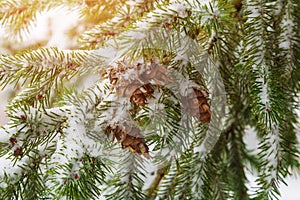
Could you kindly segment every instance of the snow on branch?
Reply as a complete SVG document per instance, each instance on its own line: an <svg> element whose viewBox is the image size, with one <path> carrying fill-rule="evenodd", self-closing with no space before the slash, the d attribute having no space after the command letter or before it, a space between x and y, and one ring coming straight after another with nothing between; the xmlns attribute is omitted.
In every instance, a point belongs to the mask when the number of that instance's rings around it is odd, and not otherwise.
<svg viewBox="0 0 300 200"><path fill-rule="evenodd" d="M282 31L280 35L280 41L279 46L283 51L283 55L286 59L287 66L287 70L288 72L292 71L295 67L296 63L293 59L296 55L296 53L294 49L296 49L297 44L297 42L299 46L299 41L297 41L297 30L295 20L293 17L294 12L298 12L295 10L297 10L296 5L291 1L287 1L287 5L281 5L281 9L280 10L283 16L280 25L280 27Z"/></svg>
<svg viewBox="0 0 300 200"><path fill-rule="evenodd" d="M86 91L85 96L80 98L76 98L65 106L46 109L39 109L31 107L16 108L11 114L11 121L1 130L1 139L0 143L3 147L0 152L8 155L1 158L5 160L9 157L14 156L16 161L15 163L10 159L10 165L15 166L10 169L16 171L9 174L20 174L17 170L23 169L24 163L23 159L30 160L33 154L49 159L49 167L58 165L63 166L67 165L71 162L74 166L78 165L77 160L87 154L95 157L102 153L98 142L88 137L88 130L97 129L97 126L88 127L86 122L96 117L93 114L103 95L102 88L104 87L99 85ZM2 173L9 166L3 166ZM79 170L75 167L72 171ZM45 170L50 170L46 166ZM64 167L60 167L58 169L64 169ZM1 179L5 178L2 175Z"/></svg>
<svg viewBox="0 0 300 200"><path fill-rule="evenodd" d="M87 51L79 50L69 51L71 50L60 50L54 47L49 48L42 48L34 51L16 54L17 55L1 55L0 60L0 68L1 86L4 87L8 84L13 84L21 81L24 85L27 81L32 84L38 83L52 79L57 79L61 80L70 78L79 72L86 71L86 64L88 57L91 52Z"/></svg>

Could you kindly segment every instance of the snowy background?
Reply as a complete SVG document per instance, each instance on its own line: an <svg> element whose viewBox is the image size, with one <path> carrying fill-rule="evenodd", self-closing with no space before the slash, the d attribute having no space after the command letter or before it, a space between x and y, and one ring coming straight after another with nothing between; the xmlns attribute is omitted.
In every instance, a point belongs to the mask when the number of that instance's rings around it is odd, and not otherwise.
<svg viewBox="0 0 300 200"><path fill-rule="evenodd" d="M38 14L37 18L37 22L31 28L30 34L26 35L21 42L16 44L15 48L21 47L20 48L32 45L42 41L47 41L46 46L47 47L55 46L61 49L67 49L73 46L76 41L70 40L68 34L67 36L67 31L75 27L78 23L79 17L79 13L66 11L67 10L61 9L56 10L46 13L42 13ZM285 200L300 200L300 179L299 175L295 175L286 179L288 186L281 184L280 189L282 196L280 199ZM4 111L7 104L7 100L16 92L14 88L10 87L0 92L0 126L4 125L8 120L6 116ZM248 148L255 150L258 146L254 131L248 127L246 136L245 141L247 141ZM0 54L8 53L6 49L2 48L4 43L9 39L4 30L0 26ZM248 173L249 188L255 188L255 177ZM300 140L300 127L298 127L298 137ZM300 107L298 111L299 120L300 122ZM76 27L79 29L82 27ZM85 83L88 85L91 83Z"/></svg>

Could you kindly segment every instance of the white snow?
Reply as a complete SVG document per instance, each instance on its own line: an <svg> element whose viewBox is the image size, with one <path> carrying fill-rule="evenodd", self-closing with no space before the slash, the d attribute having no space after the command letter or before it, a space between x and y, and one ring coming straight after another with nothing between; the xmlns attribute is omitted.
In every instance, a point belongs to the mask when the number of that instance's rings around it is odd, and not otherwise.
<svg viewBox="0 0 300 200"><path fill-rule="evenodd" d="M102 65L112 65L119 58L121 54L120 53L116 47L114 47L113 41L111 41L112 45L105 48L101 48L93 51L94 54L99 56L104 57L103 63L100 64Z"/></svg>
<svg viewBox="0 0 300 200"><path fill-rule="evenodd" d="M76 26L79 22L80 12L75 10L71 12L67 9L63 7L60 8L44 14L42 12L42 16L45 16L48 18L48 24L43 24L41 30L48 30L49 32L49 28L52 30L56 30L52 33L51 37L46 46L47 47L55 46L61 49L67 49L70 44L69 36L67 34L66 30L68 30L71 28ZM45 21L42 18L41 21ZM37 33L39 33L38 30Z"/></svg>
<svg viewBox="0 0 300 200"><path fill-rule="evenodd" d="M135 31L133 31L127 32L126 36L132 38L137 41L144 40L142 39L146 38L146 34L141 31L137 30Z"/></svg>
<svg viewBox="0 0 300 200"><path fill-rule="evenodd" d="M149 22L147 21L137 21L135 24L135 26L137 31L144 31L148 30L149 26Z"/></svg>
<svg viewBox="0 0 300 200"><path fill-rule="evenodd" d="M263 105L267 106L269 102L268 97L268 93L267 91L268 85L267 81L266 83L262 82L262 88L260 96L261 97L261 101L263 104ZM261 78L260 78L258 79L256 80L258 81L265 81Z"/></svg>
<svg viewBox="0 0 300 200"><path fill-rule="evenodd" d="M168 9L175 11L178 15L178 16L183 18L186 17L187 17L187 12L185 11L189 8L188 7L186 4L182 3L174 3L169 6L168 7L166 10L170 10Z"/></svg>
<svg viewBox="0 0 300 200"><path fill-rule="evenodd" d="M292 20L290 15L291 15L290 11L288 8L290 7L290 3L288 3L285 10L282 22L280 25L283 32L281 33L282 41L279 45L280 48L287 50L292 49L293 41L292 43L292 38L296 37L295 36L295 33L293 29L294 27L294 21ZM287 56L293 56L288 54Z"/></svg>
<svg viewBox="0 0 300 200"><path fill-rule="evenodd" d="M250 2L247 7L247 11L248 9L251 13L247 16L250 18L254 18L259 17L261 8L257 5L253 5L252 3L252 6Z"/></svg>
<svg viewBox="0 0 300 200"><path fill-rule="evenodd" d="M9 141L10 136L7 131L4 130L3 127L0 127L0 142L1 142L5 143Z"/></svg>
<svg viewBox="0 0 300 200"><path fill-rule="evenodd" d="M4 172L5 173L10 177L10 181L13 182L18 180L18 178L17 177L21 175L23 171L24 170L20 167L22 166L24 167L28 162L29 159L28 156L24 156L21 160L17 160L15 163L10 160L12 159L7 156L9 155L5 155L5 156L0 157L0 164L1 162L0 169L0 178L1 180L4 176Z"/></svg>

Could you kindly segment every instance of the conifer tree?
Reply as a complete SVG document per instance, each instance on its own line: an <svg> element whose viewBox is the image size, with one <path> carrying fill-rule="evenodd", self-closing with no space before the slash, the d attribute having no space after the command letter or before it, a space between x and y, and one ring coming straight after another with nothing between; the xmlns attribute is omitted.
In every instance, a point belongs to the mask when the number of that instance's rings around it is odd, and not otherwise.
<svg viewBox="0 0 300 200"><path fill-rule="evenodd" d="M148 199L198 199L211 200L230 199L243 200L280 199L279 185L284 183L287 176L299 172L299 148L297 138L298 125L296 111L299 107L300 73L300 2L296 0L164 0L102 0L68 1L6 0L0 2L0 23L13 35L21 39L36 19L37 13L63 6L71 10L79 10L85 30L80 33L77 49L67 50L54 47L37 47L0 55L0 85L2 89L10 85L23 88L9 101L6 111L10 121L0 129L0 199L132 199L137 200ZM245 134L250 127L258 143L258 149L250 149ZM76 87L78 82L92 76L97 77L92 85L82 90ZM255 175L257 187L251 188L248 183L248 174Z"/></svg>

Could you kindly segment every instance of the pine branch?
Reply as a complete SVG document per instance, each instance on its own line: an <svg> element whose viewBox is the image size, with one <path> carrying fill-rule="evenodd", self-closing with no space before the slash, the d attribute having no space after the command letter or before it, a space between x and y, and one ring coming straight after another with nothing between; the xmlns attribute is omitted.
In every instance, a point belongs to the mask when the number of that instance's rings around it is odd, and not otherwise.
<svg viewBox="0 0 300 200"><path fill-rule="evenodd" d="M73 130L70 124L77 120L76 118L81 118L80 112L71 113L76 109L76 104L81 107L85 101L85 107L90 113L98 104L98 97L100 90L96 87L86 92L84 97L75 99L77 103L73 102L73 110L71 106L64 106L58 109L36 110L33 108L25 108L21 116L17 115L21 112L17 109L15 116L11 115L11 119L15 119L17 121L12 121L10 125L6 127L9 135L12 135L9 139L7 148L12 148L14 156L17 162L14 170L25 169L27 165L25 161L32 156L32 153L37 152L37 155L46 155L47 162L43 163L42 174L48 174L47 179L42 182L48 186L38 186L43 189L38 193L45 193L45 188L49 187L57 191L59 195L66 195L76 199L91 197L88 191L95 192L94 196L99 194L99 189L93 184L103 182L104 173L103 170L107 168L105 159L103 157L101 160L91 159L96 164L90 165L81 164L82 160L78 160L78 157L85 160L84 152L88 155L97 155L98 148L94 141L89 139L83 132L79 137L75 138L71 135ZM25 184L27 179L24 179L19 175L20 180L17 194L13 191L9 192L8 195L12 193L17 196L26 188L21 184ZM96 174L87 172L96 166L98 172ZM88 193L77 194L79 187ZM64 187L64 180L71 180L71 183ZM23 122L18 126L14 126L21 121ZM92 145L95 152L90 151ZM79 156L78 149L82 149ZM80 120L76 124L80 126ZM64 176L57 178L59 174ZM11 180L7 179L9 185ZM77 180L81 176L79 183ZM56 166L53 172L53 166ZM87 114L87 111L82 112ZM83 170L82 175L80 170ZM13 132L8 130L15 130ZM86 119L88 117L84 115ZM70 115L73 116L74 120Z"/></svg>
<svg viewBox="0 0 300 200"><path fill-rule="evenodd" d="M227 163L223 161L221 157L220 156L224 150L225 146L224 145L225 141L224 135L221 135L220 139L214 148L211 152L206 158L205 156L204 162L202 170L203 170L203 175L202 175L200 180L202 181L201 190L201 199L220 199L224 200L230 198L230 193L227 191L230 191L228 183L228 180L226 180L227 176L226 175L228 172L226 167ZM202 172L197 172L200 173Z"/></svg>
<svg viewBox="0 0 300 200"><path fill-rule="evenodd" d="M112 7L118 12L112 17L104 23L98 24L89 30L83 33L80 37L79 43L84 44L83 47L91 49L102 47L105 42L109 39L116 37L126 30L132 26L132 24L152 9L154 1L152 0L151 1L147 0L143 0L138 2L136 2L133 6L130 2L118 5L109 5L111 6L105 5L108 7Z"/></svg>
<svg viewBox="0 0 300 200"><path fill-rule="evenodd" d="M43 105L50 105L50 96L59 91L63 86L64 81L68 81L75 77L85 74L92 65L92 53L87 51L77 51L59 50L56 48L42 48L34 51L17 54L13 56L7 55L2 55L0 58L0 66L1 70L0 79L1 79L0 84L3 89L8 85L13 84L28 87L20 93L9 105L13 108L25 102L32 106L36 106L40 103Z"/></svg>
<svg viewBox="0 0 300 200"><path fill-rule="evenodd" d="M24 35L30 33L30 29L34 24L36 20L36 14L44 11L48 11L52 9L59 9L63 5L69 10L73 11L76 10L80 12L82 18L84 18L86 22L90 23L93 25L104 21L112 17L113 13L112 11L115 6L120 4L122 5L125 1L109 1L105 2L99 1L99 2L87 0L83 3L75 0L73 0L66 2L61 0L57 0L49 2L47 1L27 0L23 1L19 0L11 0L7 1L1 1L0 6L1 10L0 17L1 18L0 23L10 30L9 31L13 33L13 35L22 40Z"/></svg>
<svg viewBox="0 0 300 200"><path fill-rule="evenodd" d="M4 199L96 199L102 197L114 199L250 199L246 183L247 163L253 164L258 172L256 193L254 199L279 199L279 186L292 171L299 168L299 153L297 137L297 117L294 110L298 108L297 94L300 90L299 84L300 8L297 0L270 1L264 0L203 2L199 0L142 1L67 1L36 2L26 5L27 1L11 0L0 3L0 22L18 32L33 22L37 12L65 5L71 10L80 10L83 19L80 23L86 28L93 27L82 35L81 45L91 50L68 51L55 48L46 48L0 56L0 87L5 88L11 84L25 88L10 101L7 112L11 120L0 131L0 191ZM258 154L249 155L244 139L245 129L248 125L255 128L260 142ZM73 84L83 76L93 74L98 77L93 86L83 92L72 89ZM147 173L157 169L156 176L149 187Z"/></svg>
<svg viewBox="0 0 300 200"><path fill-rule="evenodd" d="M279 84L278 80L282 78L282 75L287 68L277 66L282 66L282 62L280 44L276 42L270 43L264 41L278 41L276 38L278 33L280 33L278 23L274 23L267 28L265 24L269 24L271 19L276 18L280 21L280 15L273 12L274 7L262 1L261 4L253 4L253 6L257 6L260 10L260 12L254 13L249 19L249 23L261 23L263 27L258 30L257 27L253 26L260 35L263 30L262 38L260 39L256 36L251 40L249 41L249 45L257 45L254 49L259 49L260 55L253 54L251 66L254 62L254 72L256 75L256 83L253 84L253 94L258 95L254 101L253 114L258 117L257 125L263 137L261 145L261 159L265 160L261 166L262 170L259 182L264 189L259 191L258 198L266 197L273 198L279 197L278 182L283 180L283 179L287 174L287 170L286 166L282 166L281 158L282 160L281 151L288 151L287 149L283 150L281 135L285 133L280 128L285 122L286 113L279 111L282 109L287 109L288 105L283 105L283 102L288 102L292 100L280 101L290 95L285 88L285 84ZM252 29L252 33L256 33ZM277 55L273 53L277 51ZM273 18L268 17L273 15ZM295 121L290 119L289 119L289 121Z"/></svg>
<svg viewBox="0 0 300 200"><path fill-rule="evenodd" d="M229 149L230 159L229 157L230 163L229 167L232 171L231 175L230 175L232 179L232 189L234 192L234 199L249 199L249 197L247 193L247 188L245 184L246 180L247 181L244 169L245 168L243 162L244 158L242 157L244 156L243 149L244 145L242 139L242 135L243 131L238 129L234 127L228 130L230 131L228 132L231 142L231 148Z"/></svg>
<svg viewBox="0 0 300 200"><path fill-rule="evenodd" d="M108 199L144 199L145 195L142 191L143 180L144 174L143 165L141 159L137 157L129 152L123 152L123 156L119 157L120 161L117 171L112 178L108 181L109 187L106 188L107 191L104 196Z"/></svg>
<svg viewBox="0 0 300 200"><path fill-rule="evenodd" d="M37 10L38 11L44 10L43 9L43 3L39 3L38 1L18 1L12 0L10 1L3 1L0 3L0 7L2 12L0 13L1 23L1 24L11 28L10 29L16 34L20 34L20 32L24 30L27 32L29 31L29 26L32 25L32 21L35 20Z"/></svg>
<svg viewBox="0 0 300 200"><path fill-rule="evenodd" d="M157 193L157 191L159 187L159 185L163 178L167 172L167 168L168 170L169 166L164 166L166 167L159 168L156 172L156 176L153 181L149 189L148 190L146 198L150 200L151 199L155 199L155 197Z"/></svg>
<svg viewBox="0 0 300 200"><path fill-rule="evenodd" d="M22 82L22 85L26 83L27 79L31 85L51 78L54 79L53 77L62 79L66 78L70 78L78 72L83 72L86 70L86 66L83 64L86 64L88 56L91 53L87 51L71 51L65 50L63 51L53 47L54 48L42 48L35 51L17 54L13 56L6 55L2 55L0 64L1 68L1 86L4 87L9 84L17 83L18 82Z"/></svg>

